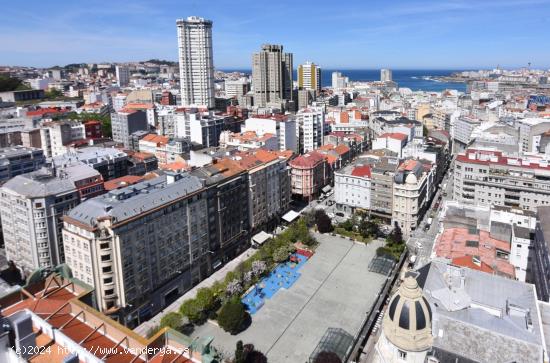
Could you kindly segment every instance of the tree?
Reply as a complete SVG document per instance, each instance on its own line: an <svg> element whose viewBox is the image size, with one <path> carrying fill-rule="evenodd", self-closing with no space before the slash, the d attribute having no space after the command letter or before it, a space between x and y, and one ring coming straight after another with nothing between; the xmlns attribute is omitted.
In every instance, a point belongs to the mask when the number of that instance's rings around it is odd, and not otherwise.
<svg viewBox="0 0 550 363"><path fill-rule="evenodd" d="M224 304L220 310L218 317L218 324L227 332L233 335L239 333L243 329L248 318L248 314L245 309L241 301L237 299L232 299Z"/></svg>
<svg viewBox="0 0 550 363"><path fill-rule="evenodd" d="M226 288L226 293L230 296L232 296L238 294L242 291L242 286L240 281L236 279L228 283L227 287Z"/></svg>
<svg viewBox="0 0 550 363"><path fill-rule="evenodd" d="M317 228L320 233L327 233L333 231L332 221L331 220L328 216L324 210L318 210L315 215Z"/></svg>
<svg viewBox="0 0 550 363"><path fill-rule="evenodd" d="M379 227L377 223L373 221L368 220L366 218L360 223L359 227L359 230L360 234L364 237L373 236L377 236L379 233Z"/></svg>
<svg viewBox="0 0 550 363"><path fill-rule="evenodd" d="M244 350L243 343L240 339L236 344L235 356L234 363L244 363Z"/></svg>
<svg viewBox="0 0 550 363"><path fill-rule="evenodd" d="M398 223L396 222L395 221L394 227L392 231L388 237L388 242L390 242L390 244L402 244L403 242L403 237L401 229Z"/></svg>
<svg viewBox="0 0 550 363"><path fill-rule="evenodd" d="M199 323L205 320L205 314L202 307L196 299L190 299L183 302L179 310L182 315L188 318L190 322L194 324Z"/></svg>
<svg viewBox="0 0 550 363"><path fill-rule="evenodd" d="M338 355L336 353L327 351L322 351L315 357L314 362L315 363L342 363L342 361Z"/></svg>
<svg viewBox="0 0 550 363"><path fill-rule="evenodd" d="M252 344L246 344L244 347L244 363L267 363L267 357L261 352L255 349L254 345Z"/></svg>
<svg viewBox="0 0 550 363"><path fill-rule="evenodd" d="M289 251L287 247L286 246L282 246L274 251L273 256L273 260L276 262L283 262L287 260L289 256Z"/></svg>
<svg viewBox="0 0 550 363"><path fill-rule="evenodd" d="M267 265L265 261L260 260L258 261L254 261L252 264L251 269L252 273L256 276L259 276L265 272L267 268Z"/></svg>
<svg viewBox="0 0 550 363"><path fill-rule="evenodd" d="M179 329L182 325L182 315L176 312L170 312L162 317L160 323L160 328L167 327L174 329Z"/></svg>
<svg viewBox="0 0 550 363"><path fill-rule="evenodd" d="M424 125L423 126L423 137L427 137L429 133L429 132L428 128Z"/></svg>
<svg viewBox="0 0 550 363"><path fill-rule="evenodd" d="M216 302L216 298L214 294L211 289L207 288L200 288L197 292L196 297L197 303L201 310L205 311L209 311L215 308Z"/></svg>

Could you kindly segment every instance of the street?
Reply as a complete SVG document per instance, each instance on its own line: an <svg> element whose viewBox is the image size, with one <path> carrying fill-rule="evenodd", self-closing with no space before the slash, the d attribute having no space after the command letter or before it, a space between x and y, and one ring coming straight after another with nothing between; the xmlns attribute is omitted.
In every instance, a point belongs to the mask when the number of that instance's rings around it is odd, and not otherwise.
<svg viewBox="0 0 550 363"><path fill-rule="evenodd" d="M433 247L439 228L440 219L441 215L440 212L443 205L447 200L452 200L453 183L452 162L440 185L433 199L430 207L425 214L417 229L413 231L412 235L407 242L408 247L412 254L417 256L414 265L415 269L423 266L430 262ZM428 230L423 230L429 218L433 218ZM443 186L445 186L445 190L443 190ZM438 208L435 208L436 204Z"/></svg>

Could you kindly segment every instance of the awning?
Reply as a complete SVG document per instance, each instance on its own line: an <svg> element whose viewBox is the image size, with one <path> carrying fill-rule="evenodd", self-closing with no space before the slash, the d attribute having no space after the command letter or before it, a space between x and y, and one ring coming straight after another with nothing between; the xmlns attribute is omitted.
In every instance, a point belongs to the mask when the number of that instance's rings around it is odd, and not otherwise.
<svg viewBox="0 0 550 363"><path fill-rule="evenodd" d="M283 215L282 219L287 222L289 222L289 223L293 221L297 218L299 217L300 213L296 212L292 210Z"/></svg>
<svg viewBox="0 0 550 363"><path fill-rule="evenodd" d="M322 191L324 193L329 193L332 189L333 188L329 185L328 185L324 187L323 186Z"/></svg>
<svg viewBox="0 0 550 363"><path fill-rule="evenodd" d="M273 237L273 235L265 232L263 230L252 237L253 244L254 243L261 245Z"/></svg>

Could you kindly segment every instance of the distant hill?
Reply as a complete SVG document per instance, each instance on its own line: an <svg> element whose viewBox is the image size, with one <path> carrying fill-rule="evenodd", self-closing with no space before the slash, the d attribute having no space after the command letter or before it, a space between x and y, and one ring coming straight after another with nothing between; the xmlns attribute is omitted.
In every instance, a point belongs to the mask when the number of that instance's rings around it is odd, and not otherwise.
<svg viewBox="0 0 550 363"><path fill-rule="evenodd" d="M22 90L30 89L27 85L23 84L21 80L17 78L9 77L4 75L0 75L0 92L5 92L9 91Z"/></svg>
<svg viewBox="0 0 550 363"><path fill-rule="evenodd" d="M176 62L165 60L153 59L149 59L151 60L148 60L141 63L152 63L157 65L161 65L176 66L179 64Z"/></svg>

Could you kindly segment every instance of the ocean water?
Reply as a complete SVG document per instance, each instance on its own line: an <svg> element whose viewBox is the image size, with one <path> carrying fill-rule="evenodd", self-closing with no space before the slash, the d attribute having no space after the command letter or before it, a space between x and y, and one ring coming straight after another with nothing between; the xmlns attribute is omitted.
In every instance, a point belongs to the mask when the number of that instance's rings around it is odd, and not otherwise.
<svg viewBox="0 0 550 363"><path fill-rule="evenodd" d="M431 80L426 80L421 77L430 76L446 76L461 70L393 70L393 80L398 83L399 87L425 91L442 91L446 89L455 89L462 92L466 92L466 84L453 82L439 82ZM380 70L348 70L342 69L336 70L328 69L322 69L321 74L323 87L331 86L332 78L332 71L338 71L348 78L352 81L376 81L380 80ZM243 70L223 70L226 71L239 71L245 73L250 74L251 70L241 69ZM294 79L297 79L296 72L294 70Z"/></svg>

